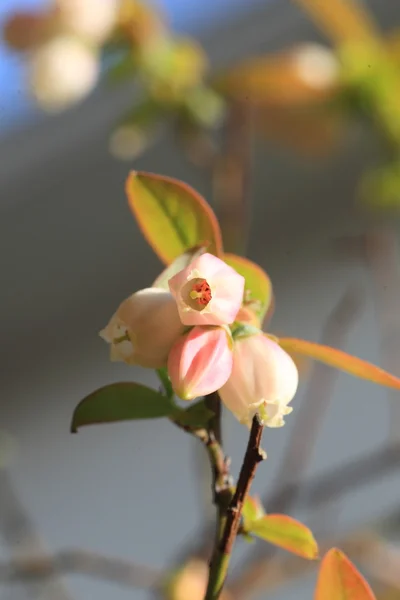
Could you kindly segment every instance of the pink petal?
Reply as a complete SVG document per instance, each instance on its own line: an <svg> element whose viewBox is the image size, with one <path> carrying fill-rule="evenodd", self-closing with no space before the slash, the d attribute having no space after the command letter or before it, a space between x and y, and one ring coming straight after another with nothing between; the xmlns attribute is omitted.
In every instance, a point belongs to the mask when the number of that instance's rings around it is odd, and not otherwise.
<svg viewBox="0 0 400 600"><path fill-rule="evenodd" d="M170 352L168 360L168 370L172 385L177 394L183 399L188 400L211 393L223 386L228 379L232 368L232 343L229 330L221 327L194 327L189 333L183 336L175 343Z"/></svg>

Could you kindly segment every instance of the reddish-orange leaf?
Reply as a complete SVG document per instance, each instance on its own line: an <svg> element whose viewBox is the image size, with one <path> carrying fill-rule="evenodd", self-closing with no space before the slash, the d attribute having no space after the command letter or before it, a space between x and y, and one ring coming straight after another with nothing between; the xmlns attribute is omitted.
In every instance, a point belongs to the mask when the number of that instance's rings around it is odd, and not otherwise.
<svg viewBox="0 0 400 600"><path fill-rule="evenodd" d="M248 532L288 551L308 559L314 559L318 558L318 546L310 529L298 521L286 515L280 514L269 514L249 524Z"/></svg>
<svg viewBox="0 0 400 600"><path fill-rule="evenodd" d="M315 593L314 600L375 600L375 597L368 583L355 567L345 554L336 548L331 548L324 557L321 564Z"/></svg>
<svg viewBox="0 0 400 600"><path fill-rule="evenodd" d="M174 178L148 173L132 171L127 178L126 191L130 208L133 213L144 236L149 244L164 263L169 264L189 249L199 245L207 245L208 251L218 256L222 256L222 238L217 218L209 205L201 195L188 185Z"/></svg>
<svg viewBox="0 0 400 600"><path fill-rule="evenodd" d="M315 359L330 366L341 370L355 376L372 382L384 386L400 390L400 379L395 376L372 364L337 349L304 340L293 338L279 338L279 345L290 353L292 352Z"/></svg>

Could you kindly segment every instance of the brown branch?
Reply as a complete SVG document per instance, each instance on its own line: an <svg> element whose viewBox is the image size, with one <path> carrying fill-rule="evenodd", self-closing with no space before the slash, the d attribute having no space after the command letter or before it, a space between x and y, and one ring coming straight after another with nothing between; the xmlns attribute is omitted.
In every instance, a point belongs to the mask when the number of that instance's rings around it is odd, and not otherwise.
<svg viewBox="0 0 400 600"><path fill-rule="evenodd" d="M296 421L293 436L290 440L279 469L279 478L273 487L273 491L262 500L268 512L278 512L287 513L304 490L304 485L301 481L301 477L310 459L318 433L329 406L338 372L326 365L316 364L304 395L305 403L300 408ZM362 296L359 289L352 286L346 291L329 316L322 331L321 340L322 344L338 347L344 346L346 335L359 313L362 305ZM252 568L253 561L259 559L261 554L265 561L273 559L277 552L277 547L257 544L256 548L250 552L244 562L243 569ZM325 477L323 485L328 481Z"/></svg>
<svg viewBox="0 0 400 600"><path fill-rule="evenodd" d="M257 414L256 414L253 419L248 443L235 492L231 502L224 516L220 521L222 533L214 548L214 551L210 566L210 575L205 600L218 600L226 579L231 553L239 528L244 501L248 493L256 471L258 463L266 458L265 452L260 447L263 430L263 426Z"/></svg>
<svg viewBox="0 0 400 600"><path fill-rule="evenodd" d="M292 482L279 489L268 498L268 512L277 512L281 506L285 504L287 496L297 495L301 489L301 495L296 503L299 508L315 508L320 507L334 499L339 499L345 494L383 477L400 468L400 443L381 448L360 459L355 459L343 465L324 472L324 474L309 479ZM190 541L179 553L179 559L175 562L179 563L189 556L206 559L210 551L213 537L212 528L207 528L198 532L195 536L191 536Z"/></svg>
<svg viewBox="0 0 400 600"><path fill-rule="evenodd" d="M230 554L238 531L244 501L248 493L255 475L258 463L266 458L265 452L261 449L260 445L263 431L263 426L257 414L256 414L253 419L249 440L234 496L230 505L227 511L226 523L220 544L220 552L224 554Z"/></svg>

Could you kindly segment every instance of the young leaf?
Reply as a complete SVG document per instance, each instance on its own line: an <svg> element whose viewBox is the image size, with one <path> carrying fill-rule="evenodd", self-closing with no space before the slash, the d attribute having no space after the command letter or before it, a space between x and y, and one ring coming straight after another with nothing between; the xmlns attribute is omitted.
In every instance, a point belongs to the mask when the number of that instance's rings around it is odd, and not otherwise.
<svg viewBox="0 0 400 600"><path fill-rule="evenodd" d="M372 382L384 386L400 390L400 379L395 376L372 364L350 355L342 351L326 346L304 340L292 338L279 338L279 345L290 353L292 352L315 359L330 366L341 370L355 376Z"/></svg>
<svg viewBox="0 0 400 600"><path fill-rule="evenodd" d="M220 229L216 217L208 203L192 188L179 180L164 176L141 172L132 171L128 177L126 187L129 205L148 243L163 262L168 265L189 249L197 245L207 244L209 252L218 256L222 256L222 242Z"/></svg>
<svg viewBox="0 0 400 600"><path fill-rule="evenodd" d="M267 541L288 551L308 559L314 559L318 558L318 546L310 529L298 521L286 515L276 514L269 514L251 523L249 533L257 536Z"/></svg>
<svg viewBox="0 0 400 600"><path fill-rule="evenodd" d="M169 290L168 284L168 280L174 275L186 267L196 258L205 252L206 252L206 245L199 245L189 249L184 253L175 259L157 278L154 282L152 286Z"/></svg>
<svg viewBox="0 0 400 600"><path fill-rule="evenodd" d="M71 432L75 434L80 427L89 425L140 419L150 419L170 416L174 412L174 407L162 393L137 383L126 382L107 385L90 394L77 405L74 412L71 425Z"/></svg>
<svg viewBox="0 0 400 600"><path fill-rule="evenodd" d="M232 254L226 253L223 257L224 261L245 278L245 305L256 313L261 323L272 302L272 285L268 276L262 268L248 259Z"/></svg>
<svg viewBox="0 0 400 600"><path fill-rule="evenodd" d="M345 554L335 548L331 548L324 557L320 567L314 600L375 600L375 597L369 585Z"/></svg>
<svg viewBox="0 0 400 600"><path fill-rule="evenodd" d="M265 515L265 512L258 497L247 496L244 502L242 513L243 523L244 529L250 532L253 522L261 518Z"/></svg>

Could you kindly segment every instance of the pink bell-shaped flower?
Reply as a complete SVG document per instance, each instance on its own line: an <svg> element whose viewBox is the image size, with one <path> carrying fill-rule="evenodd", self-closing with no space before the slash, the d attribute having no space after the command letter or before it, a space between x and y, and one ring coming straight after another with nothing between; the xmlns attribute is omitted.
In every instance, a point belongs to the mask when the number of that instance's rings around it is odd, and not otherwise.
<svg viewBox="0 0 400 600"><path fill-rule="evenodd" d="M234 343L232 372L228 380L219 391L220 397L227 408L244 424L250 425L254 415L258 413L265 426L272 427L280 427L284 425L284 416L292 412L292 408L288 407L296 392L298 384L298 373L295 364L290 356L275 342L261 332L237 339Z"/></svg>
<svg viewBox="0 0 400 600"><path fill-rule="evenodd" d="M204 253L193 261L190 265L179 272L169 280L169 287L176 300L181 320L186 325L229 325L233 323L242 304L244 289L244 278L222 260L208 253Z"/></svg>
<svg viewBox="0 0 400 600"><path fill-rule="evenodd" d="M212 393L224 385L230 375L232 367L232 352L233 342L229 328L208 326L206 327L195 327L179 339L172 348L168 360L168 371L173 388L179 397L185 400L189 400Z"/></svg>

